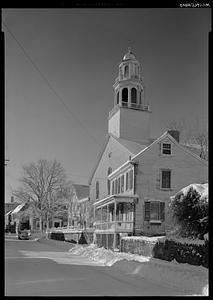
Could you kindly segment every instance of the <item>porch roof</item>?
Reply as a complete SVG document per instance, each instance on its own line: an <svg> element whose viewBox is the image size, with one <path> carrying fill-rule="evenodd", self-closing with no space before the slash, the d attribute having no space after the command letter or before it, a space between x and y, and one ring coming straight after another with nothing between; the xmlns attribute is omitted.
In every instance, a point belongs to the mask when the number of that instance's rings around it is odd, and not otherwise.
<svg viewBox="0 0 213 300"><path fill-rule="evenodd" d="M98 201L93 204L96 207L94 208L98 208L104 206L105 206L112 203L123 203L121 202L129 203L133 203L134 201L134 200L138 198L138 195L136 194L131 195L127 194L122 194L120 195L111 195Z"/></svg>

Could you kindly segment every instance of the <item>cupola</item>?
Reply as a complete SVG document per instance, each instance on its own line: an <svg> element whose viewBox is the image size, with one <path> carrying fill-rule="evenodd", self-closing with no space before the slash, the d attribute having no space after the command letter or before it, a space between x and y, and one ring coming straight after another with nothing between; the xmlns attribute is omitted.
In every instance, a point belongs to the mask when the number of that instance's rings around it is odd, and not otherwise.
<svg viewBox="0 0 213 300"><path fill-rule="evenodd" d="M109 112L109 133L113 133L117 137L125 137L129 139L140 140L142 135L148 137L149 133L148 133L150 109L149 105L145 98L144 93L144 87L142 79L141 68L140 62L137 60L130 47L129 47L127 53L123 57L119 65L118 70L118 75L113 86L115 90L114 95L114 105L113 109ZM135 128L135 132L126 128Z"/></svg>

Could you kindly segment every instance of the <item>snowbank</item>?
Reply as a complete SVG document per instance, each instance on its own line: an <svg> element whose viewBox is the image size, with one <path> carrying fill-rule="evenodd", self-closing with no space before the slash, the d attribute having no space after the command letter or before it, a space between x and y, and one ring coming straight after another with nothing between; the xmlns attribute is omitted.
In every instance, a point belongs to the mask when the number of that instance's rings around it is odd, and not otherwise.
<svg viewBox="0 0 213 300"><path fill-rule="evenodd" d="M178 195L184 194L182 195L185 196L186 196L190 189L191 188L199 193L201 197L200 198L201 200L206 199L207 202L208 200L208 183L203 184L199 184L193 183L195 184L191 184L187 186L182 189L177 193L175 195L171 197L171 201L172 200Z"/></svg>
<svg viewBox="0 0 213 300"><path fill-rule="evenodd" d="M149 237L143 236L129 236L125 237L122 237L122 239L127 240L135 240L146 241L152 243L156 243L158 240L163 239L166 237L164 236Z"/></svg>
<svg viewBox="0 0 213 300"><path fill-rule="evenodd" d="M158 259L127 253L115 252L102 248L98 248L96 245L92 244L86 247L78 245L68 251L73 254L85 256L90 259L101 262L108 266L111 266L128 274L135 275L167 285L175 287L183 291L186 291L186 294L191 295L208 295L208 269L201 266L194 266L187 264L180 264L175 261L169 262Z"/></svg>

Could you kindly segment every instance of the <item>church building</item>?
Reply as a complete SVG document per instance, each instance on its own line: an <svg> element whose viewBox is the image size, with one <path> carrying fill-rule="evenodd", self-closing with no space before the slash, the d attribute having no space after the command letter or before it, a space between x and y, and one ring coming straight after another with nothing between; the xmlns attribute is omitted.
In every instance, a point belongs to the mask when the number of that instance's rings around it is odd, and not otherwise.
<svg viewBox="0 0 213 300"><path fill-rule="evenodd" d="M145 97L141 65L129 48L119 65L118 74L114 84L114 108L109 112L108 121L108 134L104 145L89 180L89 192L90 214L89 221L94 230L95 241L100 246L111 249L118 248L122 236L141 235L149 236L163 234L172 227L172 220L169 210L170 197L187 185L194 183L205 183L209 177L207 173L208 163L197 155L190 151L179 142L179 131L167 130L157 139L150 138L151 114L151 108Z"/></svg>

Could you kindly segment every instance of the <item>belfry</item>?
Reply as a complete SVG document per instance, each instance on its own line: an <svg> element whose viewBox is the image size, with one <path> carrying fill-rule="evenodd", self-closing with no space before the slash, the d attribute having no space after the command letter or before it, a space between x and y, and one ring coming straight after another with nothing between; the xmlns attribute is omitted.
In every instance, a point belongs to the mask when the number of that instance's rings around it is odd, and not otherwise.
<svg viewBox="0 0 213 300"><path fill-rule="evenodd" d="M117 77L113 86L115 90L114 99L114 108L110 111L109 115L108 126L108 132L114 135L115 137L127 139L142 143L148 141L150 138L150 108L144 96L144 89L141 72L141 65L132 52L130 47L127 52L124 56L119 66L119 73Z"/></svg>

